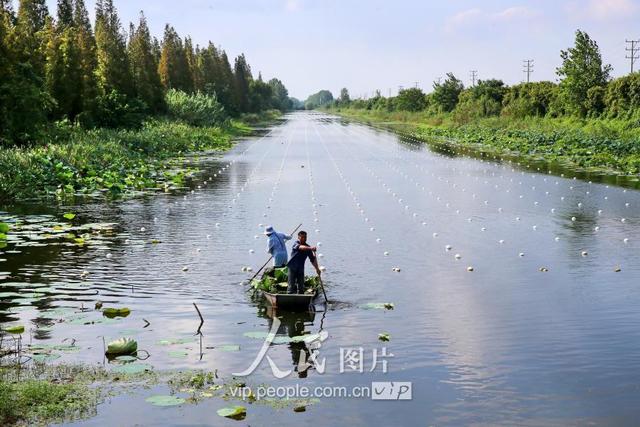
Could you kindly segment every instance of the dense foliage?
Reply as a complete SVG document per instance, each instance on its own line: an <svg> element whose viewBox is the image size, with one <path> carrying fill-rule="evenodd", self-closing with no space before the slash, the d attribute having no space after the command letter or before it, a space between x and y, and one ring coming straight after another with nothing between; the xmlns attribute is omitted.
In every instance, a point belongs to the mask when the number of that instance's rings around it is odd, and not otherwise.
<svg viewBox="0 0 640 427"><path fill-rule="evenodd" d="M286 89L280 80L273 79L266 83L260 78L254 80L250 67L244 55L237 56L232 65L224 50L210 42L206 47L194 46L190 37L181 38L172 26L167 25L161 42L151 35L145 17L141 12L137 25L130 24L128 32L124 30L112 0L98 0L96 4L95 27L91 24L84 0L58 0L56 17L49 13L45 0L20 0L16 12L10 0L0 0L0 145L27 144L42 141L54 121L65 120L88 127L139 128L146 117L167 113L166 99L175 100L176 91L167 99L164 94L171 90L180 90L200 103L216 104L215 118L210 120L186 120L191 123L200 122L209 125L220 122L220 115L233 116L245 113L257 113L269 109L289 110L292 106ZM176 114L174 108L169 113Z"/></svg>
<svg viewBox="0 0 640 427"><path fill-rule="evenodd" d="M78 194L118 196L130 191L185 185L182 181L187 171L179 163L173 166L169 160L188 152L229 149L233 135L244 134L248 131L246 127L233 123L224 128L203 126L196 127L173 121L146 121L140 129L96 129L88 130L61 121L47 134L43 146L5 148L0 150L0 201L50 196L64 198Z"/></svg>
<svg viewBox="0 0 640 427"><path fill-rule="evenodd" d="M192 94L170 88L166 95L166 99L167 111L170 118L195 126L214 126L223 124L226 119L223 106L219 103L214 95L206 95L200 92Z"/></svg>

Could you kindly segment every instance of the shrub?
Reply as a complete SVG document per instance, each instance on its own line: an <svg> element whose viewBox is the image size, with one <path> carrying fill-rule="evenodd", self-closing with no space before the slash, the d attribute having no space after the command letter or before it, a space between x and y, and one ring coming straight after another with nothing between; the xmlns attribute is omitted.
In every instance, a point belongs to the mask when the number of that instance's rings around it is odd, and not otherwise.
<svg viewBox="0 0 640 427"><path fill-rule="evenodd" d="M178 90L172 89L167 92L165 98L168 115L172 118L194 126L221 126L226 122L227 118L223 106L218 101L214 94L209 95L198 92L194 94L189 94Z"/></svg>
<svg viewBox="0 0 640 427"><path fill-rule="evenodd" d="M147 115L147 107L144 102L136 98L130 98L114 89L109 94L103 95L98 97L92 112L88 114L81 114L78 118L79 122L85 127L124 128L140 129Z"/></svg>

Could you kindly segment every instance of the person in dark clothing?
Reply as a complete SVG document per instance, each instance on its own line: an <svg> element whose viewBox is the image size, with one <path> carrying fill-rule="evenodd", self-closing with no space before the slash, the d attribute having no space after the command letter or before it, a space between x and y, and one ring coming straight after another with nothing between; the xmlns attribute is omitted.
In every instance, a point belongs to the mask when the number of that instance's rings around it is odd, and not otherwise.
<svg viewBox="0 0 640 427"><path fill-rule="evenodd" d="M288 267L288 287L287 292L290 294L302 294L305 292L304 275L304 267L307 257L316 270L319 277L322 275L315 255L316 247L307 245L307 233L301 230L298 234L298 241L294 243L291 253L291 257L287 265Z"/></svg>

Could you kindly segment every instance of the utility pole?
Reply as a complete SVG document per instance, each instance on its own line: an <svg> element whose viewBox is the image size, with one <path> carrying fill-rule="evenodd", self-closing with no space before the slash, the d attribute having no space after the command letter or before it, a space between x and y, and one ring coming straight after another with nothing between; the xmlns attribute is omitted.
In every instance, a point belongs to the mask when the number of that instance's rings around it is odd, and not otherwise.
<svg viewBox="0 0 640 427"><path fill-rule="evenodd" d="M391 98L391 88L388 88L388 97Z"/></svg>
<svg viewBox="0 0 640 427"><path fill-rule="evenodd" d="M533 72L533 64L534 60L523 60L523 71L526 75L526 82L529 83L530 81L530 76Z"/></svg>
<svg viewBox="0 0 640 427"><path fill-rule="evenodd" d="M472 82L472 86L475 86L477 77L477 70L472 70L470 71L470 75Z"/></svg>
<svg viewBox="0 0 640 427"><path fill-rule="evenodd" d="M625 42L631 46L624 49L631 54L625 56L626 59L630 59L631 71L632 74L634 72L634 68L635 60L640 58L640 56L637 55L640 50L639 43L640 45L640 40L626 40Z"/></svg>
<svg viewBox="0 0 640 427"><path fill-rule="evenodd" d="M401 85L399 85L398 88L398 93L399 93L403 90L403 86Z"/></svg>
<svg viewBox="0 0 640 427"><path fill-rule="evenodd" d="M418 88L419 84L419 82L417 81L413 82L415 83L415 88Z"/></svg>

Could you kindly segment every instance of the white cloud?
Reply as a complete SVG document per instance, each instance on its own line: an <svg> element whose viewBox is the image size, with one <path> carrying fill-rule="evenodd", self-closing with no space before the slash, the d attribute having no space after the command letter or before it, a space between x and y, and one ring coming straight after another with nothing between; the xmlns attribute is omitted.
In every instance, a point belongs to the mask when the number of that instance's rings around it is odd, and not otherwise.
<svg viewBox="0 0 640 427"><path fill-rule="evenodd" d="M600 21L604 21L613 20L621 18L627 18L636 13L640 7L632 0L588 0L586 6L584 1L574 1L569 4L568 8L569 16L574 19L580 20L585 19Z"/></svg>
<svg viewBox="0 0 640 427"><path fill-rule="evenodd" d="M465 27L473 27L490 25L498 23L509 23L517 21L532 19L540 14L537 11L524 6L513 6L497 12L486 12L477 8L469 9L458 13L448 19L445 25L446 32L454 32L459 29Z"/></svg>
<svg viewBox="0 0 640 427"><path fill-rule="evenodd" d="M297 0L288 0L286 1L286 5L285 7L287 11L295 11L299 10L300 6L299 1Z"/></svg>

